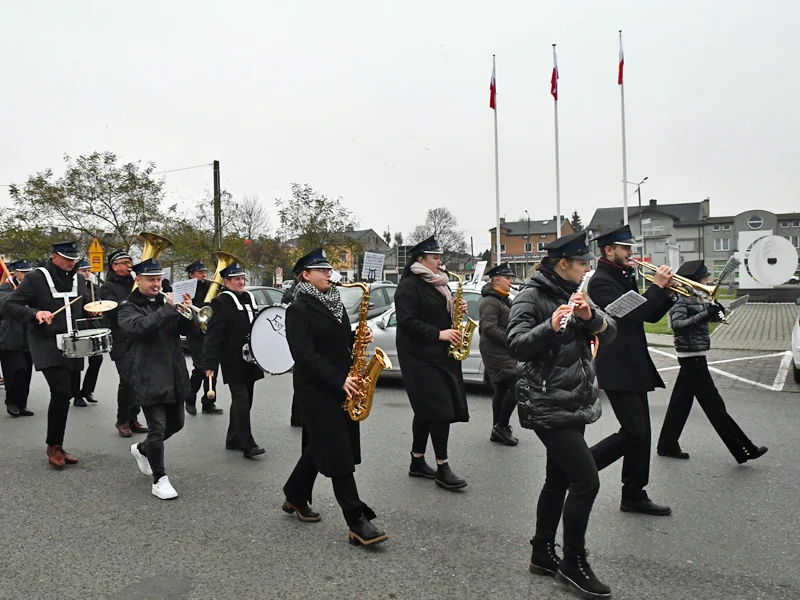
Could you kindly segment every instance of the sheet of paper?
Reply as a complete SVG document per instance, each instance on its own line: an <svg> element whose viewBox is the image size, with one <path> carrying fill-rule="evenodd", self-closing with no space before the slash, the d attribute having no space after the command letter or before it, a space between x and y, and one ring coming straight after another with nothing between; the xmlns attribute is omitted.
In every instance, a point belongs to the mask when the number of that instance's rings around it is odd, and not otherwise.
<svg viewBox="0 0 800 600"><path fill-rule="evenodd" d="M172 282L173 293L173 297L178 302L182 301L184 293L188 293L193 299L196 293L198 280L193 278L187 280Z"/></svg>
<svg viewBox="0 0 800 600"><path fill-rule="evenodd" d="M623 317L646 302L645 298L635 291L631 290L613 302L606 306L605 311L608 314L613 317Z"/></svg>

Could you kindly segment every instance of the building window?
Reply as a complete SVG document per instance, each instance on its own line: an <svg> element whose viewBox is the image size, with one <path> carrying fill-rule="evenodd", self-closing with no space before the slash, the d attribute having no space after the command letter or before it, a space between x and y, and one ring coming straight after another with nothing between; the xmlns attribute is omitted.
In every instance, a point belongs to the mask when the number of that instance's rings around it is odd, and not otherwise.
<svg viewBox="0 0 800 600"><path fill-rule="evenodd" d="M541 239L545 239L547 238L547 234L539 234L539 238Z"/></svg>
<svg viewBox="0 0 800 600"><path fill-rule="evenodd" d="M341 253L340 262L345 263L347 262L347 252L343 252Z"/></svg>
<svg viewBox="0 0 800 600"><path fill-rule="evenodd" d="M730 231L731 229L731 225L729 224L723 224L722 226L722 230L725 231Z"/></svg>
<svg viewBox="0 0 800 600"><path fill-rule="evenodd" d="M756 230L762 227L764 222L762 217L758 215L752 215L748 220L748 226L752 229Z"/></svg>
<svg viewBox="0 0 800 600"><path fill-rule="evenodd" d="M502 254L506 253L506 246L505 244L501 244L500 247L500 251Z"/></svg>
<svg viewBox="0 0 800 600"><path fill-rule="evenodd" d="M792 227L800 227L800 221L793 221L792 223Z"/></svg>
<svg viewBox="0 0 800 600"><path fill-rule="evenodd" d="M717 232L719 232L721 229L721 225L717 224L714 224L712 227L712 231Z"/></svg>
<svg viewBox="0 0 800 600"><path fill-rule="evenodd" d="M800 248L800 235L794 235L789 238L791 243L792 243L795 248Z"/></svg>
<svg viewBox="0 0 800 600"><path fill-rule="evenodd" d="M714 238L714 250L718 252L721 251L730 251L730 238Z"/></svg>
<svg viewBox="0 0 800 600"><path fill-rule="evenodd" d="M540 252L544 251L545 242L538 242L537 250Z"/></svg>
<svg viewBox="0 0 800 600"><path fill-rule="evenodd" d="M780 222L780 228L789 228L790 226L790 222Z"/></svg>
<svg viewBox="0 0 800 600"><path fill-rule="evenodd" d="M696 252L696 240L692 239L693 240L677 240L677 244L682 252Z"/></svg>
<svg viewBox="0 0 800 600"><path fill-rule="evenodd" d="M532 243L528 242L524 244L524 252L527 253L531 253L532 251Z"/></svg>

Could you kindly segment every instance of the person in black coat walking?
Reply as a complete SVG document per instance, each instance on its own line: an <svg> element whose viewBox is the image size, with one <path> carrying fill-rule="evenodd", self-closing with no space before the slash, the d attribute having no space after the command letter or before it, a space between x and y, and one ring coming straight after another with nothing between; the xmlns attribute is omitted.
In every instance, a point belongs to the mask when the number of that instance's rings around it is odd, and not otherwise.
<svg viewBox="0 0 800 600"><path fill-rule="evenodd" d="M80 372L84 367L83 358L66 358L60 344L61 334L68 334L77 329L77 319L82 316L85 280L76 273L75 265L79 257L76 241L53 243L53 253L45 265L34 270L27 275L2 306L3 319L8 318L29 324L29 346L35 369L43 373L50 389L46 443L48 462L55 468L60 469L67 465L77 464L78 460L64 450L63 445L72 389L72 371Z"/></svg>
<svg viewBox="0 0 800 600"><path fill-rule="evenodd" d="M28 341L28 325L24 320L0 317L0 362L5 379L6 396L5 401L7 412L12 418L31 416L35 414L27 408L33 364ZM9 264L8 268L12 275L12 279L0 285L0 313L4 303L33 268L25 259Z"/></svg>
<svg viewBox="0 0 800 600"><path fill-rule="evenodd" d="M220 272L225 288L210 302L213 313L207 329L202 366L206 378L212 378L221 364L224 383L230 387L231 399L230 419L225 444L226 449L242 451L245 458L253 458L266 452L257 444L252 436L250 414L253 400L254 382L263 378L263 372L257 365L244 359L242 349L247 340L257 308L256 302L251 292L245 290L245 272L235 261Z"/></svg>
<svg viewBox="0 0 800 600"><path fill-rule="evenodd" d="M533 429L547 450L546 476L537 507L535 536L531 541L533 548L529 569L534 574L552 575L587 598L610 598L610 588L597 579L586 560L585 535L592 506L599 489L599 476L592 454L584 439L585 426L596 421L602 415L595 378L592 343L603 345L612 341L616 333L615 322L591 303L578 288L590 268L589 261L595 258L587 246L585 231L562 237L545 246L547 255L533 278L514 299L509 316L508 345L512 355L522 362L522 374L517 385L520 424L525 428ZM564 558L562 562L555 551L555 536L560 520L563 520Z"/></svg>
<svg viewBox="0 0 800 600"><path fill-rule="evenodd" d="M460 331L453 328L452 317L454 298L448 286L448 276L442 272L441 250L433 236L409 249L409 260L395 294L397 322L396 345L405 387L413 410L411 462L408 476L434 479L438 487L450 490L458 490L467 486L467 482L452 471L448 459L448 441L451 422L468 422L469 415L461 363L448 354L449 345L461 343ZM437 464L435 472L425 461L424 456L429 435L432 442Z"/></svg>
<svg viewBox="0 0 800 600"><path fill-rule="evenodd" d="M107 327L111 330L113 343L110 355L118 373L119 380L117 396L117 414L115 426L121 437L130 438L135 433L147 433L147 428L137 421L140 410L137 397L132 393L132 376L126 357L128 346L128 340L118 324L118 316L119 306L113 310L104 313L104 319ZM134 280L131 274L132 260L129 254L121 249L110 253L108 260L108 270L105 281L98 291L100 299L113 301L121 304L133 290Z"/></svg>
<svg viewBox="0 0 800 600"><path fill-rule="evenodd" d="M600 346L596 362L598 384L605 392L620 424L620 430L597 443L591 450L600 471L623 457L621 510L660 516L671 515L671 508L651 502L644 488L649 483L651 427L647 392L664 385L649 355L643 322L658 322L666 314L675 300L675 294L669 290L672 280L672 270L666 266L662 266L655 272L654 281L644 293L645 303L621 317L617 318L618 331L615 343ZM629 291L638 292L635 265L629 261L635 244L628 225L595 238L604 257L598 260L597 270L588 283L588 295L602 309Z"/></svg>
<svg viewBox="0 0 800 600"><path fill-rule="evenodd" d="M216 389L216 374L210 380L206 375L203 359L206 336L202 330L198 329L187 337L193 368L190 379L191 390L186 402L186 411L191 415L197 415L196 402L196 396L202 386L205 392L201 400L201 411L206 414L223 414L223 409L216 407L214 400L208 398L208 389ZM212 284L206 279L207 273L207 268L201 261L197 261L187 266L187 273L189 277L197 280L197 286L193 301L193 305L198 308L202 308L205 304L205 299Z"/></svg>
<svg viewBox="0 0 800 600"><path fill-rule="evenodd" d="M517 380L517 360L512 357L507 348L506 333L511 303L509 296L514 274L507 262L489 269L487 274L490 278L481 291L482 296L479 307L479 346L486 373L494 389L494 394L492 403L493 425L489 440L511 446L517 446L518 440L513 434L509 422L516 404L515 392L514 388Z"/></svg>
<svg viewBox="0 0 800 600"><path fill-rule="evenodd" d="M358 392L357 379L349 376L354 338L347 315L336 287L330 283L332 268L321 247L300 258L293 269L294 274L301 277L295 301L287 308L286 323L287 342L295 362L293 380L306 434L302 455L284 486L285 499L283 510L289 514L296 514L301 522L317 522L322 517L309 506L317 472L331 478L335 495L349 528L348 536L351 544L369 546L385 541L389 537L370 522L377 517L373 510L360 499L354 476L355 466L361 462L359 422L351 420L343 408L346 395Z"/></svg>
<svg viewBox="0 0 800 600"><path fill-rule="evenodd" d="M171 294L165 297L161 293L161 277L164 271L157 260L149 259L133 267L139 285L119 307L118 324L129 343L126 359L131 373L131 391L139 400L149 427L147 439L129 448L141 473L153 478L151 493L158 498L165 500L176 498L177 494L166 473L164 462L164 442L184 427L184 403L189 391L189 376L179 337L198 325L195 319L187 320L180 315ZM187 306L192 303L189 294L184 294L183 304Z"/></svg>
<svg viewBox="0 0 800 600"><path fill-rule="evenodd" d="M695 295L691 297L681 296L670 310L670 320L674 335L674 343L680 367L673 389L657 446L657 453L662 456L688 460L689 455L680 448L679 439L688 417L695 397L722 441L739 464L758 458L767 452L767 446L757 447L727 412L724 401L716 387L708 369L706 357L711 345L708 322L721 321L721 306ZM702 260L686 261L678 270L677 274L702 284L709 284L714 280Z"/></svg>
<svg viewBox="0 0 800 600"><path fill-rule="evenodd" d="M290 425L293 427L302 427L302 420L300 413L299 404L297 400L296 393L293 393L290 416ZM297 278L284 292L280 303L288 307L295 301L297 287L300 282Z"/></svg>

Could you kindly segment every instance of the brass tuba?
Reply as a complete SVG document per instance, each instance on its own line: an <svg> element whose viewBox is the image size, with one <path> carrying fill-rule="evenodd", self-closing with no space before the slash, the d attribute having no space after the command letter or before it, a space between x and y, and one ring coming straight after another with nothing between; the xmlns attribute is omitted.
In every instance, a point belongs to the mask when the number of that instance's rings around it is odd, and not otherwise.
<svg viewBox="0 0 800 600"><path fill-rule="evenodd" d="M364 420L369 416L371 409L378 376L383 369L392 369L392 362L382 349L375 347L375 354L367 365L366 358L366 352L368 344L366 341L368 332L367 323L370 293L368 283L357 282L349 284L338 284L342 287L359 287L363 291L359 309L359 319L355 332L355 339L352 352L353 362L348 375L358 379L358 392L353 396L348 396L342 406L352 420L359 422Z"/></svg>
<svg viewBox="0 0 800 600"><path fill-rule="evenodd" d="M157 259L162 252L173 244L170 240L163 236L149 232L143 231L137 236L145 241L140 262L142 262L152 258ZM136 290L139 285L135 281L132 290Z"/></svg>
<svg viewBox="0 0 800 600"><path fill-rule="evenodd" d="M463 361L469 356L471 343L474 332L478 326L477 322L467 316L461 306L463 299L463 278L452 272L442 269L443 272L456 278L458 282L457 290L453 305L452 320L452 329L458 330L461 335L461 342L456 345L451 344L448 351L449 355L458 361Z"/></svg>
<svg viewBox="0 0 800 600"><path fill-rule="evenodd" d="M215 255L218 261L216 271L212 280L208 291L204 299L204 303L209 303L219 294L223 287L223 279L221 275L221 271L234 263L241 263L237 257L224 251L216 251Z"/></svg>

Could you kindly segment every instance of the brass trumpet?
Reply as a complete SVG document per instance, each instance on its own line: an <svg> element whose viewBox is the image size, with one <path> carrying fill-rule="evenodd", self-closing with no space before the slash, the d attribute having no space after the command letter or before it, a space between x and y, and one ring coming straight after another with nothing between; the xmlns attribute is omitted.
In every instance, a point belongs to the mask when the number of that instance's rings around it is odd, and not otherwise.
<svg viewBox="0 0 800 600"><path fill-rule="evenodd" d="M193 305L185 305L176 301L175 302L174 307L182 317L188 320L191 320L196 317L200 325L201 330L205 333L208 324L213 314L213 309L209 306L205 306L198 308ZM167 293L163 292L163 290L159 290L161 294L167 297Z"/></svg>
<svg viewBox="0 0 800 600"><path fill-rule="evenodd" d="M673 273L672 278L672 283L668 289L684 296L691 297L695 295L701 295L713 300L719 292L719 283L713 286L705 285L679 275ZM651 282L654 282L654 276L646 274L645 269L654 272L659 268L651 264L631 259L631 262L637 266L639 272L644 279Z"/></svg>

